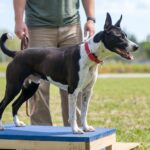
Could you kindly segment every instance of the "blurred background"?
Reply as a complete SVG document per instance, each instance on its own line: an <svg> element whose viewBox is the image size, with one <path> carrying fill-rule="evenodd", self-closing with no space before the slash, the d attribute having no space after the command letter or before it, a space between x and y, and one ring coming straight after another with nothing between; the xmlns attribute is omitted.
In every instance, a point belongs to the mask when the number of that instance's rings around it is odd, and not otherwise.
<svg viewBox="0 0 150 150"><path fill-rule="evenodd" d="M97 32L104 29L103 28L103 27L107 11L111 14L113 22L114 23L118 20L121 14L123 15L123 19L121 25L121 26L127 34L129 38L130 39L135 42L139 44L140 48L139 51L134 54L135 60L133 61L128 61L121 58L117 56L112 57L105 61L104 65L101 69L101 73L129 73L127 72L144 73L142 72L149 73L150 71L150 64L149 66L150 60L150 22L149 18L150 12L150 1L146 0L126 0L122 1L118 0L95 0L95 10L96 24L95 24ZM0 25L0 35L4 32L9 32L14 33L14 22L13 1L11 0L1 0L0 3L0 16L1 20ZM9 48L14 49L19 49L20 45L20 41L16 38L12 41L10 40L8 43ZM2 69L2 71L5 66L5 62L6 64L9 60L9 58L1 53L1 50L0 53L0 63L2 63L0 69ZM84 11L81 3L80 5L80 9L82 28L84 27L84 24L86 20Z"/></svg>
<svg viewBox="0 0 150 150"><path fill-rule="evenodd" d="M149 93L150 85L150 1L148 0L95 0L95 10L96 24L95 24L97 32L103 30L103 28L107 11L111 14L113 23L115 23L119 18L122 13L123 19L121 25L122 29L128 34L129 39L139 44L140 48L134 55L134 61L128 61L119 57L120 56L115 55L104 61L104 64L99 69L99 73L101 73L100 79L98 79L94 87L94 91L92 96L89 110L88 115L88 122L96 127L109 127L117 129L117 141L134 142L140 142L142 146L141 146L140 150L150 150L150 91ZM13 0L0 0L0 35L5 32L9 32L14 33L14 23ZM54 125L62 125L61 111L60 96L57 88L51 85L51 103L50 107L52 114L53 121ZM0 50L0 100L4 96L6 81L5 77L6 67L8 63L12 59L5 56ZM7 46L11 49L20 50L20 41L15 37L14 39L7 42ZM5 123L12 122L11 110L11 106L10 104L5 113L3 122ZM29 118L27 118L25 114L26 110L24 104L18 114L25 123L29 124L30 122ZM83 30L86 19L82 4L80 4L80 9L82 28ZM131 73L135 74L140 73L140 77L132 78L130 74L128 74L129 79L125 77L124 80L121 76L125 74L123 73ZM112 75L116 75L120 75L116 78L112 78ZM106 73L110 75L109 79L105 77L107 77ZM149 77L145 78L144 76L146 73ZM102 78L103 74L104 78Z"/></svg>

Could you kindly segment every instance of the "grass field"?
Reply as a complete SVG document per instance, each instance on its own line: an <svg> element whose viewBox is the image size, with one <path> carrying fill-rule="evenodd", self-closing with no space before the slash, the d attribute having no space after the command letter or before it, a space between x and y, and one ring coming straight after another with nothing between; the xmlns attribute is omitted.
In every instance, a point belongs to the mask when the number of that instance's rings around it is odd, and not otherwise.
<svg viewBox="0 0 150 150"><path fill-rule="evenodd" d="M98 79L98 80L94 88L93 95L90 104L88 115L88 122L96 127L112 127L117 129L117 140L119 141L134 142L138 142L142 143L140 150L150 150L150 78L145 78L123 79L120 78L116 79ZM51 85L51 108L53 121L55 125L62 125L60 99L57 88ZM11 106L10 104L5 112L3 120L4 123L12 122L11 110ZM29 119L25 113L25 105L23 105L19 113L20 118L27 123L29 123ZM5 78L0 78L0 99L4 95L5 83Z"/></svg>

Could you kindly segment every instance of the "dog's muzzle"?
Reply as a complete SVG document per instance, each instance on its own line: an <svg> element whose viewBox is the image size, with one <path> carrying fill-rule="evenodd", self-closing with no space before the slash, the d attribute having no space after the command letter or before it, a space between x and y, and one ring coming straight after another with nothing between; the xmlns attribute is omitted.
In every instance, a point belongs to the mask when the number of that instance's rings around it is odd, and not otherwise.
<svg viewBox="0 0 150 150"><path fill-rule="evenodd" d="M137 46L136 44L131 47L133 48L127 49L128 50L116 48L115 51L116 53L120 55L120 56L129 60L133 60L134 58L132 54L130 53L132 52L136 52L134 51L138 50L139 46L138 48L138 44Z"/></svg>

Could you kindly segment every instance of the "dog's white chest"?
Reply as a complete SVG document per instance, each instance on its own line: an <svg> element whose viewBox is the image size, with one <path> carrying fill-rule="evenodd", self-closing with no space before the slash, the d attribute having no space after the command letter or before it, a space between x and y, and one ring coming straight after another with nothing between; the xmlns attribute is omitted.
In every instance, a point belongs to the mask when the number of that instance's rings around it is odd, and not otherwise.
<svg viewBox="0 0 150 150"><path fill-rule="evenodd" d="M97 77L97 66L94 66L96 67L86 68L84 69L79 72L79 76L80 80L79 81L79 85L78 86L82 88L82 89L86 87L90 82L91 84L91 81L95 81Z"/></svg>

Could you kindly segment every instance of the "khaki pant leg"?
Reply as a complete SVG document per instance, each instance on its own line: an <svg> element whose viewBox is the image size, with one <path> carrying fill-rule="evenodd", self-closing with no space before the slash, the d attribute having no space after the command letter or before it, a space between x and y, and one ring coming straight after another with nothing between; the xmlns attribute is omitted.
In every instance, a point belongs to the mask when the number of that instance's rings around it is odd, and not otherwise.
<svg viewBox="0 0 150 150"><path fill-rule="evenodd" d="M82 41L82 34L81 27L79 23L75 23L77 24L74 24L67 26L59 28L59 41L58 39L59 43L59 47L72 46L70 45L80 44ZM65 91L60 89L61 101L62 110L62 114L63 118L64 126L69 126L68 119L69 115L68 114L68 93ZM81 92L78 97L77 104L77 119L78 125L82 126L81 125L80 117L81 103Z"/></svg>
<svg viewBox="0 0 150 150"><path fill-rule="evenodd" d="M42 80L40 85L37 91L33 97L32 97L30 101L31 111L33 107L34 104L35 106L35 110L30 119L31 119L31 124L38 125L52 125L52 121L50 112L49 107L49 83L46 81ZM57 45L57 29L45 28L37 27L39 28L29 28L30 48L31 47L56 47Z"/></svg>

